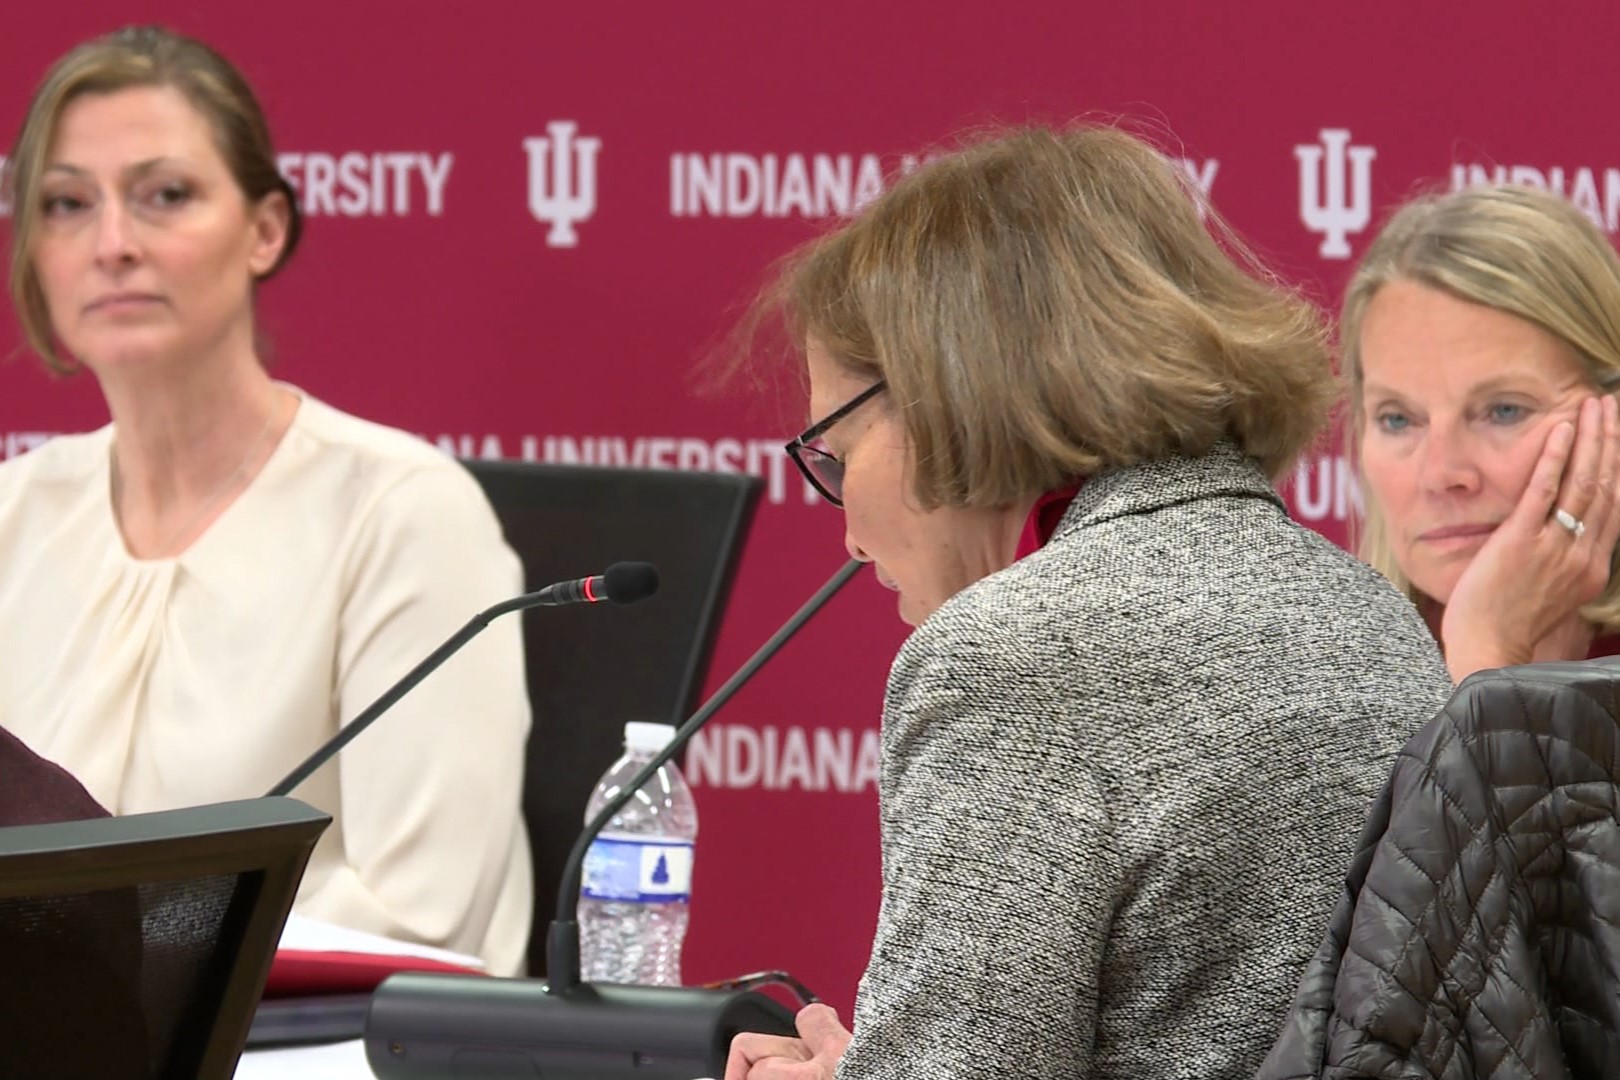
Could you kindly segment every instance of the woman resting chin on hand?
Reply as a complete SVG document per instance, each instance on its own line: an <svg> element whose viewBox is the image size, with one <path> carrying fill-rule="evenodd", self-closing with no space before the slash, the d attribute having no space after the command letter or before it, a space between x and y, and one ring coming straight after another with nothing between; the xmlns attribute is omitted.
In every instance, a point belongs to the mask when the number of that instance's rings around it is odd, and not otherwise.
<svg viewBox="0 0 1620 1080"><path fill-rule="evenodd" d="M1369 250L1347 290L1342 330L1368 518L1362 553L1377 568L1406 588L1439 638L1454 680L1487 667L1583 658L1620 652L1620 603L1612 574L1620 523L1620 407L1604 390L1620 378L1620 261L1601 232L1562 199L1526 188L1499 186L1416 200L1396 214Z"/></svg>

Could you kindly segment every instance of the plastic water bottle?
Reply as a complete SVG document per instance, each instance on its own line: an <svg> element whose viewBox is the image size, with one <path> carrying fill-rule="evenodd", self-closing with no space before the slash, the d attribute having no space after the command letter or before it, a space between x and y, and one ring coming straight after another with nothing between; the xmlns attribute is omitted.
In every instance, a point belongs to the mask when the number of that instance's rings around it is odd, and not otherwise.
<svg viewBox="0 0 1620 1080"><path fill-rule="evenodd" d="M691 791L677 766L666 763L611 820L589 849L584 865L579 910L582 973L586 981L622 984L680 986L680 952L688 923L693 847L699 824ZM598 782L584 816L588 823L673 736L676 728L665 724L630 722L625 725L625 753Z"/></svg>

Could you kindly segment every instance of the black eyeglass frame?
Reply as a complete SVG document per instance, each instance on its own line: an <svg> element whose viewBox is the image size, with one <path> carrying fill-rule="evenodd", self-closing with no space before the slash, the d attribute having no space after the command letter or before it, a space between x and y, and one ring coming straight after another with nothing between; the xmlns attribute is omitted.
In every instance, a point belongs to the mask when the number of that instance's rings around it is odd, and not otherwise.
<svg viewBox="0 0 1620 1080"><path fill-rule="evenodd" d="M807 429L790 442L786 443L784 448L806 479L823 499L835 507L843 507L841 495L830 490L817 476L804 455L822 458L841 464L835 456L810 444L864 403L886 388L886 381L880 380Z"/></svg>

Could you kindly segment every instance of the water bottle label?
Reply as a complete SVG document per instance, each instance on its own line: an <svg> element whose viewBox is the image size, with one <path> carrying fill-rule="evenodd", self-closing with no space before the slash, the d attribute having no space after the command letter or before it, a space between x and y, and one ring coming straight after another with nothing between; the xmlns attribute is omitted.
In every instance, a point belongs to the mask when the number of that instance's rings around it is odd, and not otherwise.
<svg viewBox="0 0 1620 1080"><path fill-rule="evenodd" d="M583 867L582 897L595 900L653 902L689 902L694 847L689 841L599 837L590 846Z"/></svg>

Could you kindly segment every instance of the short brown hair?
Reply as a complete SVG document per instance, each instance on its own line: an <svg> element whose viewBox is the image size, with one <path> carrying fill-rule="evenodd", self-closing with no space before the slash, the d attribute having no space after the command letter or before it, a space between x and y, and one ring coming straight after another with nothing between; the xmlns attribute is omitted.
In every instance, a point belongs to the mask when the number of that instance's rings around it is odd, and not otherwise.
<svg viewBox="0 0 1620 1080"><path fill-rule="evenodd" d="M5 182L12 200L14 217L11 262L11 294L26 340L50 368L66 373L77 369L58 353L46 303L32 264L31 247L40 212L39 183L63 110L79 96L147 86L174 87L212 123L220 151L246 199L254 203L275 192L285 194L289 208L288 237L277 261L259 280L267 279L289 260L301 235L302 220L295 191L278 171L267 121L251 87L235 66L203 42L157 27L129 27L79 45L53 64L33 97L7 166Z"/></svg>
<svg viewBox="0 0 1620 1080"><path fill-rule="evenodd" d="M1109 126L1079 126L1064 131L1032 128L1006 132L936 159L897 183L849 224L793 255L761 304L783 314L798 347L814 341L854 372L886 381L915 453L915 492L923 505L1004 506L1098 471L1174 455L1199 456L1229 437L1277 478L1317 434L1337 393L1323 321L1315 307L1281 285L1198 197L1177 167L1145 142Z"/></svg>
<svg viewBox="0 0 1620 1080"><path fill-rule="evenodd" d="M1563 198L1525 185L1494 185L1419 196L1398 209L1368 248L1346 287L1340 325L1343 364L1350 389L1352 451L1360 464L1360 434L1365 422L1360 334L1368 307L1379 289L1396 279L1421 284L1468 302L1510 314L1534 324L1566 344L1596 390L1620 377L1620 259L1606 237L1589 219ZM1397 565L1377 498L1362 480L1364 512L1357 543L1362 558L1417 600L1423 599ZM1606 590L1582 615L1608 632L1620 631L1620 557L1617 553Z"/></svg>

